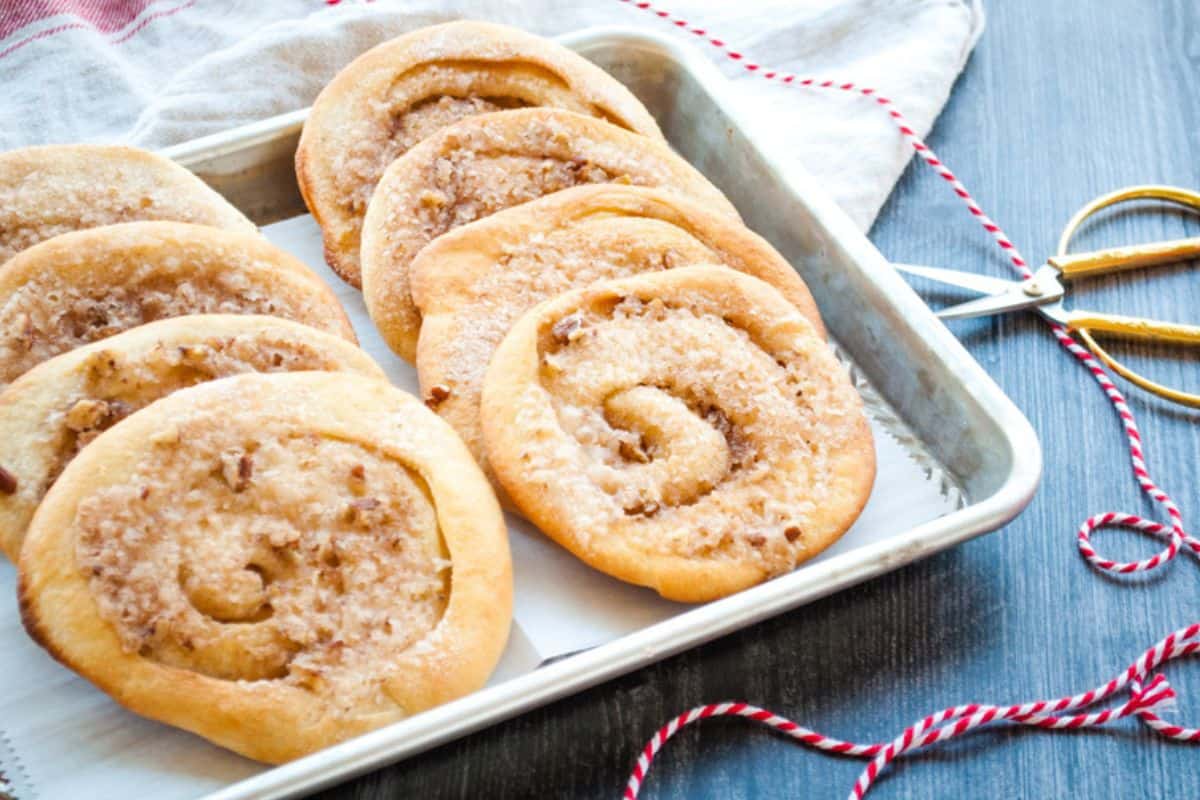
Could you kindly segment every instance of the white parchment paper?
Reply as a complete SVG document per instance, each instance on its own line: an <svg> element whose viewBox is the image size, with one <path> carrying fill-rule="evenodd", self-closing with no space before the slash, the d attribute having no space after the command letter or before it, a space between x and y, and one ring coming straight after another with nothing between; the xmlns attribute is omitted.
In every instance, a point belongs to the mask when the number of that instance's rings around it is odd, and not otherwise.
<svg viewBox="0 0 1200 800"><path fill-rule="evenodd" d="M104 694L53 661L24 635L15 599L15 569L0 563L0 734L6 736L40 798L87 798L91 800L123 800L141 795L170 800L198 797L260 771L264 767L213 746L198 737L140 718L120 708ZM491 681L491 686L530 671L548 659L604 643L684 611L689 607L664 600L651 591L626 585L584 566L520 519L509 517L515 576L515 626L503 661ZM879 475L866 509L853 528L820 559L892 536L958 508L960 497L955 490L945 491L941 482L874 418ZM361 343L400 388L417 393L416 371L388 350L369 321L359 292L336 278L323 262L319 230L309 216L300 217L264 227L266 236L307 263L331 284L351 317Z"/></svg>

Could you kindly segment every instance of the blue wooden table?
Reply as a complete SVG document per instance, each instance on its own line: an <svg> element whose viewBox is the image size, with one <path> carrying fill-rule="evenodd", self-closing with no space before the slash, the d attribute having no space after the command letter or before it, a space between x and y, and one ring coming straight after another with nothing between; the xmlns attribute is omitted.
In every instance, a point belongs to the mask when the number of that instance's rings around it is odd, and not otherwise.
<svg viewBox="0 0 1200 800"><path fill-rule="evenodd" d="M1088 514L1108 509L1153 514L1131 477L1118 419L1092 379L1061 350L1035 315L954 323L954 330L1030 419L1042 438L1047 472L1040 492L1022 516L998 533L326 793L325 798L445 797L618 797L640 744L669 716L698 703L737 697L769 707L829 734L864 741L887 738L926 713L961 701L1015 702L1078 692L1105 681L1166 633L1200 618L1200 560L1186 555L1152 576L1114 581L1090 570L1075 551L1074 530ZM1008 0L991 4L989 26L929 141L1031 260L1048 255L1066 218L1094 195L1132 183L1166 182L1200 189L1200 6L1193 0L1110 0L1099 4ZM1003 728L985 731L899 763L869 796L881 798L963 797L1200 797L1200 748L1168 743L1129 720L1102 730L1056 734ZM645 798L840 798L846 795L863 763L815 754L743 721L710 721L672 739L649 777ZM1008 267L946 186L922 165L913 164L881 215L871 237L888 257L1008 276ZM1130 390L1152 468L1192 521L1200 512L1200 416ZM1200 274L1183 266L1092 281L1075 298L1090 307L1200 323ZM1200 221L1181 214L1120 214L1088 228L1078 244L1088 246L1200 235ZM1120 351L1158 375L1200 391L1199 360L1144 346ZM1164 671L1180 694L1179 719L1200 725L1200 659L1191 658ZM1158 544L1122 531L1098 534L1097 546L1120 559L1150 554Z"/></svg>

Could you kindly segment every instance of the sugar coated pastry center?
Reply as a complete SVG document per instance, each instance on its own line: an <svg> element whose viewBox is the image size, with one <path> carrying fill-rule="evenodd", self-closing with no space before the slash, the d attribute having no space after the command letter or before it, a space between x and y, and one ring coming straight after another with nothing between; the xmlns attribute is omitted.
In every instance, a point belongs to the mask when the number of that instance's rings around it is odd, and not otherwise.
<svg viewBox="0 0 1200 800"><path fill-rule="evenodd" d="M825 548L851 524L865 502L874 474L874 450L859 399L843 370L809 322L770 285L721 267L688 267L603 283L563 295L532 310L518 322L497 351L485 381L482 409L487 456L516 504L544 530L582 559L623 579L648 585L675 599L709 599L783 573Z"/></svg>
<svg viewBox="0 0 1200 800"><path fill-rule="evenodd" d="M358 443L293 432L284 426L240 425L235 421L203 415L183 419L166 428L146 459L129 479L93 494L80 505L74 523L77 559L104 619L116 629L125 652L225 680L277 680L327 696L335 709L394 708L375 663L423 638L438 622L446 606L451 570L426 488L409 467Z"/></svg>

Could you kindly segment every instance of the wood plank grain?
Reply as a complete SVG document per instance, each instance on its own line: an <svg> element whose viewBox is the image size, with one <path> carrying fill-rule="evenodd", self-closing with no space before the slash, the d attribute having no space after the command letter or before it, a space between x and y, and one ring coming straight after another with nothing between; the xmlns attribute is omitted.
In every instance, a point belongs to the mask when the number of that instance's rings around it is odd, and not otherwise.
<svg viewBox="0 0 1200 800"><path fill-rule="evenodd" d="M1105 680L1165 633L1200 617L1200 562L1187 557L1152 578L1112 581L1090 572L1075 552L1072 532L1086 515L1107 509L1150 512L1131 478L1117 421L1095 384L1063 353L1034 316L956 323L954 329L1029 417L1041 435L1048 467L1044 485L1028 511L1005 530L425 755L321 794L328 800L402 797L617 797L640 744L670 715L700 702L739 697L779 710L831 734L864 740L890 736L919 716L948 704L973 700L1013 702L1078 691ZM1101 3L1008 0L991 4L989 26L932 138L933 145L1032 260L1049 254L1061 226L1079 205L1097 194L1131 183L1164 182L1200 188L1200 7L1192 0L1117 0ZM871 797L1199 797L1200 750L1164 743L1132 721L1110 730L1059 735L1009 730L982 733L901 764L878 787ZM673 739L650 777L644 798L831 798L844 797L862 764L807 752L745 723L713 721ZM871 235L892 258L1005 275L1006 266L942 183L917 165L906 174ZM1148 444L1150 463L1187 512L1200 508L1200 416L1131 392ZM1104 278L1077 297L1086 306L1200 323L1200 277L1190 268ZM1081 246L1200 234L1198 220L1181 215L1125 214L1086 230ZM1197 358L1166 360L1156 347L1122 349L1155 373L1200 389ZM1181 696L1181 719L1200 724L1200 664L1185 662L1166 671ZM1150 553L1154 544L1120 532L1096 537L1103 551L1124 557Z"/></svg>

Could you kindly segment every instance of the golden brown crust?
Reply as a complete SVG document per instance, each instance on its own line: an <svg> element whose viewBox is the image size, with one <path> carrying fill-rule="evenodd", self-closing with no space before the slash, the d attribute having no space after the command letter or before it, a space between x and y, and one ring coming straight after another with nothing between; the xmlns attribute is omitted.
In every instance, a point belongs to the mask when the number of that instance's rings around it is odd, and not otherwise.
<svg viewBox="0 0 1200 800"><path fill-rule="evenodd" d="M385 374L364 351L341 337L281 318L253 315L190 315L150 323L49 359L22 375L0 394L0 441L6 442L0 465L16 481L15 492L0 495L0 549L15 563L32 514L53 481L79 449L122 418L172 392L201 382L251 371L268 372L312 370L349 371L383 380Z"/></svg>
<svg viewBox="0 0 1200 800"><path fill-rule="evenodd" d="M736 210L710 182L663 143L637 135L600 120L561 110L537 108L498 112L470 117L427 138L389 166L374 193L364 221L362 245L363 288L368 311L387 344L408 361L414 360L420 317L410 295L409 267L421 248L446 231L502 210L574 186L591 183L625 183L658 187L683 195L715 212L737 220Z"/></svg>
<svg viewBox="0 0 1200 800"><path fill-rule="evenodd" d="M737 222L669 192L654 188L602 184L572 188L499 212L443 234L421 251L412 264L412 293L422 318L416 363L425 400L458 431L490 478L479 427L479 397L488 363L512 323L529 308L560 293L602 281L640 273L701 264L723 265L768 281L803 313L822 337L825 330L810 292L795 271L767 242Z"/></svg>
<svg viewBox="0 0 1200 800"><path fill-rule="evenodd" d="M626 88L587 60L556 43L507 26L471 21L459 21L423 28L378 45L352 61L320 92L304 128L296 154L297 177L304 200L323 231L327 262L345 281L360 286L359 237L363 214L374 186L388 164L419 140L468 115L507 108L542 106L562 108L605 119L631 131L661 139L655 120Z"/></svg>
<svg viewBox="0 0 1200 800"><path fill-rule="evenodd" d="M512 500L539 528L586 563L620 579L651 587L669 599L696 602L722 597L789 570L826 548L851 526L868 498L876 470L872 436L859 399L842 367L808 321L773 288L758 279L721 267L686 267L607 282L561 295L530 310L514 325L490 362L482 397L482 427L489 461Z"/></svg>
<svg viewBox="0 0 1200 800"><path fill-rule="evenodd" d="M140 220L166 220L213 226L248 233L256 231L254 224L200 179L181 166L154 153L130 147L113 145L76 144L31 147L0 153L0 266L17 253L56 235L87 228Z"/></svg>
<svg viewBox="0 0 1200 800"><path fill-rule="evenodd" d="M68 466L34 517L21 557L19 590L23 618L30 634L57 658L135 712L194 732L249 757L277 764L480 689L504 649L511 613L511 570L504 522L488 486L455 434L414 398L382 382L354 375L312 372L229 377L177 392L139 411L104 433ZM251 467L209 472L202 461L239 436L256 442ZM347 501L358 485L391 487L398 493ZM338 507L309 506L326 491ZM169 515L174 524L154 526L156 515ZM315 519L321 524L291 528L294 521ZM363 472L347 456L369 462ZM338 485L325 485L333 469Z"/></svg>
<svg viewBox="0 0 1200 800"><path fill-rule="evenodd" d="M67 350L158 319L197 313L259 313L288 318L354 340L352 327L331 289L301 262L257 235L182 223L158 221L126 223L82 230L57 236L24 251L0 267L0 389L38 363Z"/></svg>

